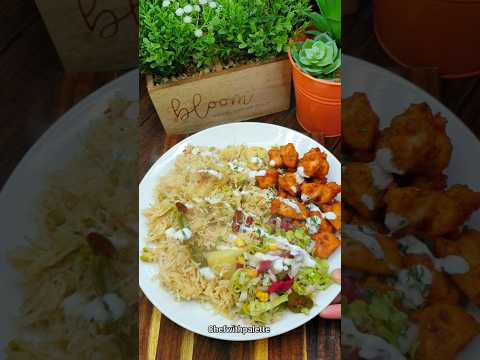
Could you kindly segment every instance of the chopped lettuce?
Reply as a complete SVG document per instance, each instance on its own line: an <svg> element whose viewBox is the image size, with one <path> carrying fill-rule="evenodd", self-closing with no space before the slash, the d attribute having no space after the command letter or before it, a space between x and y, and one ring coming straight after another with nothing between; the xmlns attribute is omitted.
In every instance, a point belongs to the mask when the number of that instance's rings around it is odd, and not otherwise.
<svg viewBox="0 0 480 360"><path fill-rule="evenodd" d="M370 333L374 334L383 338L399 349L398 339L405 334L408 329L409 324L407 315L396 307L394 303L396 295L392 292L385 294L373 294L368 303L363 300L356 300L344 306L343 309L345 316L351 318L355 325L365 330Z"/></svg>
<svg viewBox="0 0 480 360"><path fill-rule="evenodd" d="M293 289L297 294L302 295L306 295L318 290L324 290L331 284L331 280L328 274L328 262L321 260L317 260L317 265L314 267L306 267L300 268L297 274L293 285Z"/></svg>
<svg viewBox="0 0 480 360"><path fill-rule="evenodd" d="M297 230L292 230L285 232L285 236L289 242L298 246L304 249L305 250L309 251L311 248L312 241L310 236L302 229L295 229Z"/></svg>
<svg viewBox="0 0 480 360"><path fill-rule="evenodd" d="M273 319L274 315L279 309L280 306L288 301L288 294L284 294L276 298L267 302L262 302L256 299L251 301L245 308L245 310L248 310L248 314L254 322L261 323L265 323L269 322Z"/></svg>

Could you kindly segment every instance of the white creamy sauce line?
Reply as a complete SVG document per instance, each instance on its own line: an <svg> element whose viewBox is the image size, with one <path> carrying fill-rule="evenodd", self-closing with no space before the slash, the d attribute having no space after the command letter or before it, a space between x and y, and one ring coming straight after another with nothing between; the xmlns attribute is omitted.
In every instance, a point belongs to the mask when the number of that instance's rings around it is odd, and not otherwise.
<svg viewBox="0 0 480 360"><path fill-rule="evenodd" d="M406 360L405 356L396 348L381 337L374 335L360 332L351 319L344 317L342 319L342 344L353 347L358 348L360 358L371 359Z"/></svg>
<svg viewBox="0 0 480 360"><path fill-rule="evenodd" d="M393 181L393 177L390 173L386 171L376 163L374 162L368 164L372 178L374 186L379 190L385 190Z"/></svg>
<svg viewBox="0 0 480 360"><path fill-rule="evenodd" d="M255 232L260 236L265 237L269 239L274 240L277 245L282 249L290 251L294 257L300 256L302 260L303 265L309 267L313 267L317 265L315 261L306 250L296 245L292 244L286 239L280 236L272 235L267 232L263 229L259 227L254 226L246 227L242 225L239 230L246 233L251 233Z"/></svg>
<svg viewBox="0 0 480 360"><path fill-rule="evenodd" d="M367 248L373 254L375 258L380 259L386 258L384 252L377 239L374 231L370 229L365 226L361 226L349 224L342 224L342 233L344 234L353 240L359 242Z"/></svg>
<svg viewBox="0 0 480 360"><path fill-rule="evenodd" d="M375 163L377 164L387 172L401 175L404 174L404 171L397 168L397 167L394 163L393 156L392 152L390 148L382 148L376 151Z"/></svg>
<svg viewBox="0 0 480 360"><path fill-rule="evenodd" d="M292 208L293 209L299 214L301 213L301 211L297 203L294 201L290 199L281 198L283 199L279 200L285 205L286 205Z"/></svg>
<svg viewBox="0 0 480 360"><path fill-rule="evenodd" d="M466 273L471 269L468 263L463 257L456 255L450 255L443 258L438 258L434 256L426 244L421 241L414 236L408 235L396 241L405 248L404 252L407 254L422 255L426 255L431 259L435 269L438 271L442 271L449 274L462 274Z"/></svg>

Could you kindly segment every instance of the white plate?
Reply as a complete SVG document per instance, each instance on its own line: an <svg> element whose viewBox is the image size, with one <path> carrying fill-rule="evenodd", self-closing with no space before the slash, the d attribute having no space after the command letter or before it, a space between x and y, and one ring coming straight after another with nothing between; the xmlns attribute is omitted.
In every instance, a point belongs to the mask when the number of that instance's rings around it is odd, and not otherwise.
<svg viewBox="0 0 480 360"><path fill-rule="evenodd" d="M446 131L453 144L453 151L450 163L446 171L449 185L458 184L466 184L476 191L480 191L478 159L480 158L480 142L459 118L437 100L424 91L408 81L382 68L359 59L348 56L342 56L342 97L346 98L355 92L363 92L367 94L373 108L380 118L380 127L383 128L389 125L392 118L406 110L410 104L425 102L431 107L434 113L440 112L448 121ZM478 210L468 223L480 227L480 213Z"/></svg>
<svg viewBox="0 0 480 360"><path fill-rule="evenodd" d="M290 142L294 144L301 155L313 147L319 147L328 154L327 159L331 166L327 179L340 183L341 177L341 169L339 161L327 150L310 138L298 132L275 125L259 123L234 123L206 129L188 138L177 144L163 155L150 169L141 182L139 199L140 221L139 233L140 239L140 250L144 247L147 227L143 211L150 206L154 195L154 188L158 182L160 177L166 174L187 145L225 147L229 145L261 146L268 149L274 145L282 145ZM303 324L315 316L329 304L340 293L340 286L335 284L317 295L314 306L307 315L301 314L296 314L286 311L284 315L270 326L270 333L239 334L231 333L208 333L208 325L248 325L238 320L229 320L217 314L205 304L201 304L195 301L178 301L166 290L161 287L158 281L153 279L158 270L156 265L139 262L139 278L140 286L149 300L166 316L179 325L195 333L210 337L226 340L240 341L267 338L287 332ZM330 270L341 267L341 252L338 248L328 259Z"/></svg>
<svg viewBox="0 0 480 360"><path fill-rule="evenodd" d="M6 315L0 323L0 350L4 348L15 332L15 320L21 303L22 295L18 286L19 276L10 266L6 258L6 254L13 249L26 244L26 239L35 237L37 229L36 223L35 205L48 186L48 179L52 173L61 168L70 159L83 151L82 146L87 129L92 126L94 121L103 116L103 112L107 107L109 101L117 94L129 100L138 100L138 71L132 71L106 85L84 99L55 122L39 139L30 149L17 166L4 186L0 194L0 227L2 231L2 241L0 241L0 280L3 292L8 292L8 296L2 297L2 311Z"/></svg>

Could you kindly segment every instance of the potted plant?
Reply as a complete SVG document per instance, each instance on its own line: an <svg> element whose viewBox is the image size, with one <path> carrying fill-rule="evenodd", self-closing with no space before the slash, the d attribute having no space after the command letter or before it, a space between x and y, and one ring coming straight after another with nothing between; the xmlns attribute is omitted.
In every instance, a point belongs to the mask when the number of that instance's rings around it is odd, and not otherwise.
<svg viewBox="0 0 480 360"><path fill-rule="evenodd" d="M308 131L314 133L320 133L324 136L329 137L339 136L341 132L341 80L340 76L341 58L340 40L341 36L341 0L316 0L321 13L308 12L307 14L312 21L314 28L292 40L289 52L289 57L292 69L296 101L297 120Z"/></svg>
<svg viewBox="0 0 480 360"><path fill-rule="evenodd" d="M309 0L139 0L139 65L142 72L147 75L147 88L157 112L167 132L172 133L192 132L219 123L244 120L289 109L290 104L291 72L286 54L289 39L295 31L306 24Z"/></svg>

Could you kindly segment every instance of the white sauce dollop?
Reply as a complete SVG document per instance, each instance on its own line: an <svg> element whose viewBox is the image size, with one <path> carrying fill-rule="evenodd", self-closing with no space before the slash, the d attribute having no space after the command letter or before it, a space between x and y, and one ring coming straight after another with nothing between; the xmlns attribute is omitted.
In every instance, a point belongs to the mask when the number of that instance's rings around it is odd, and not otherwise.
<svg viewBox="0 0 480 360"><path fill-rule="evenodd" d="M205 173L211 176L215 177L219 179L222 179L223 177L223 175L217 171L210 169L201 169L196 171L199 173Z"/></svg>
<svg viewBox="0 0 480 360"><path fill-rule="evenodd" d="M390 231L394 232L408 226L408 220L404 217L395 213L391 212L387 212L386 216L385 217L385 224Z"/></svg>
<svg viewBox="0 0 480 360"><path fill-rule="evenodd" d="M184 228L177 230L173 228L168 228L165 232L165 236L168 238L174 239L180 241L188 240L192 238L192 233L190 229L186 227L185 226Z"/></svg>
<svg viewBox="0 0 480 360"><path fill-rule="evenodd" d="M400 175L404 173L404 171L397 168L398 167L394 164L393 155L391 149L387 148L380 148L382 149L377 150L376 154L375 163L376 163L387 172L391 173L400 174Z"/></svg>
<svg viewBox="0 0 480 360"><path fill-rule="evenodd" d="M375 208L375 204L373 199L370 195L366 194L363 194L361 198L362 203L366 206L368 210L373 211Z"/></svg>
<svg viewBox="0 0 480 360"><path fill-rule="evenodd" d="M350 318L343 317L341 326L342 328L342 344L353 347L358 348L359 352L358 354L361 359L370 359L407 360L402 353L392 345L382 338L378 336L360 332Z"/></svg>
<svg viewBox="0 0 480 360"><path fill-rule="evenodd" d="M301 211L297 203L291 199L286 199L282 198L281 201L284 204L292 208L296 212L300 214L301 212Z"/></svg>
<svg viewBox="0 0 480 360"><path fill-rule="evenodd" d="M210 281L216 278L215 274L210 267L203 267L199 269L200 274L206 279Z"/></svg>
<svg viewBox="0 0 480 360"><path fill-rule="evenodd" d="M423 305L425 299L428 295L432 283L433 275L429 269L422 265L416 265L408 268L400 270L397 275L397 282L395 285L395 289L399 291L403 295L402 302L405 308L416 309Z"/></svg>
<svg viewBox="0 0 480 360"><path fill-rule="evenodd" d="M384 170L384 169L374 162L368 164L373 181L373 183L376 188L381 191L385 190L393 181L393 176L389 173Z"/></svg>

